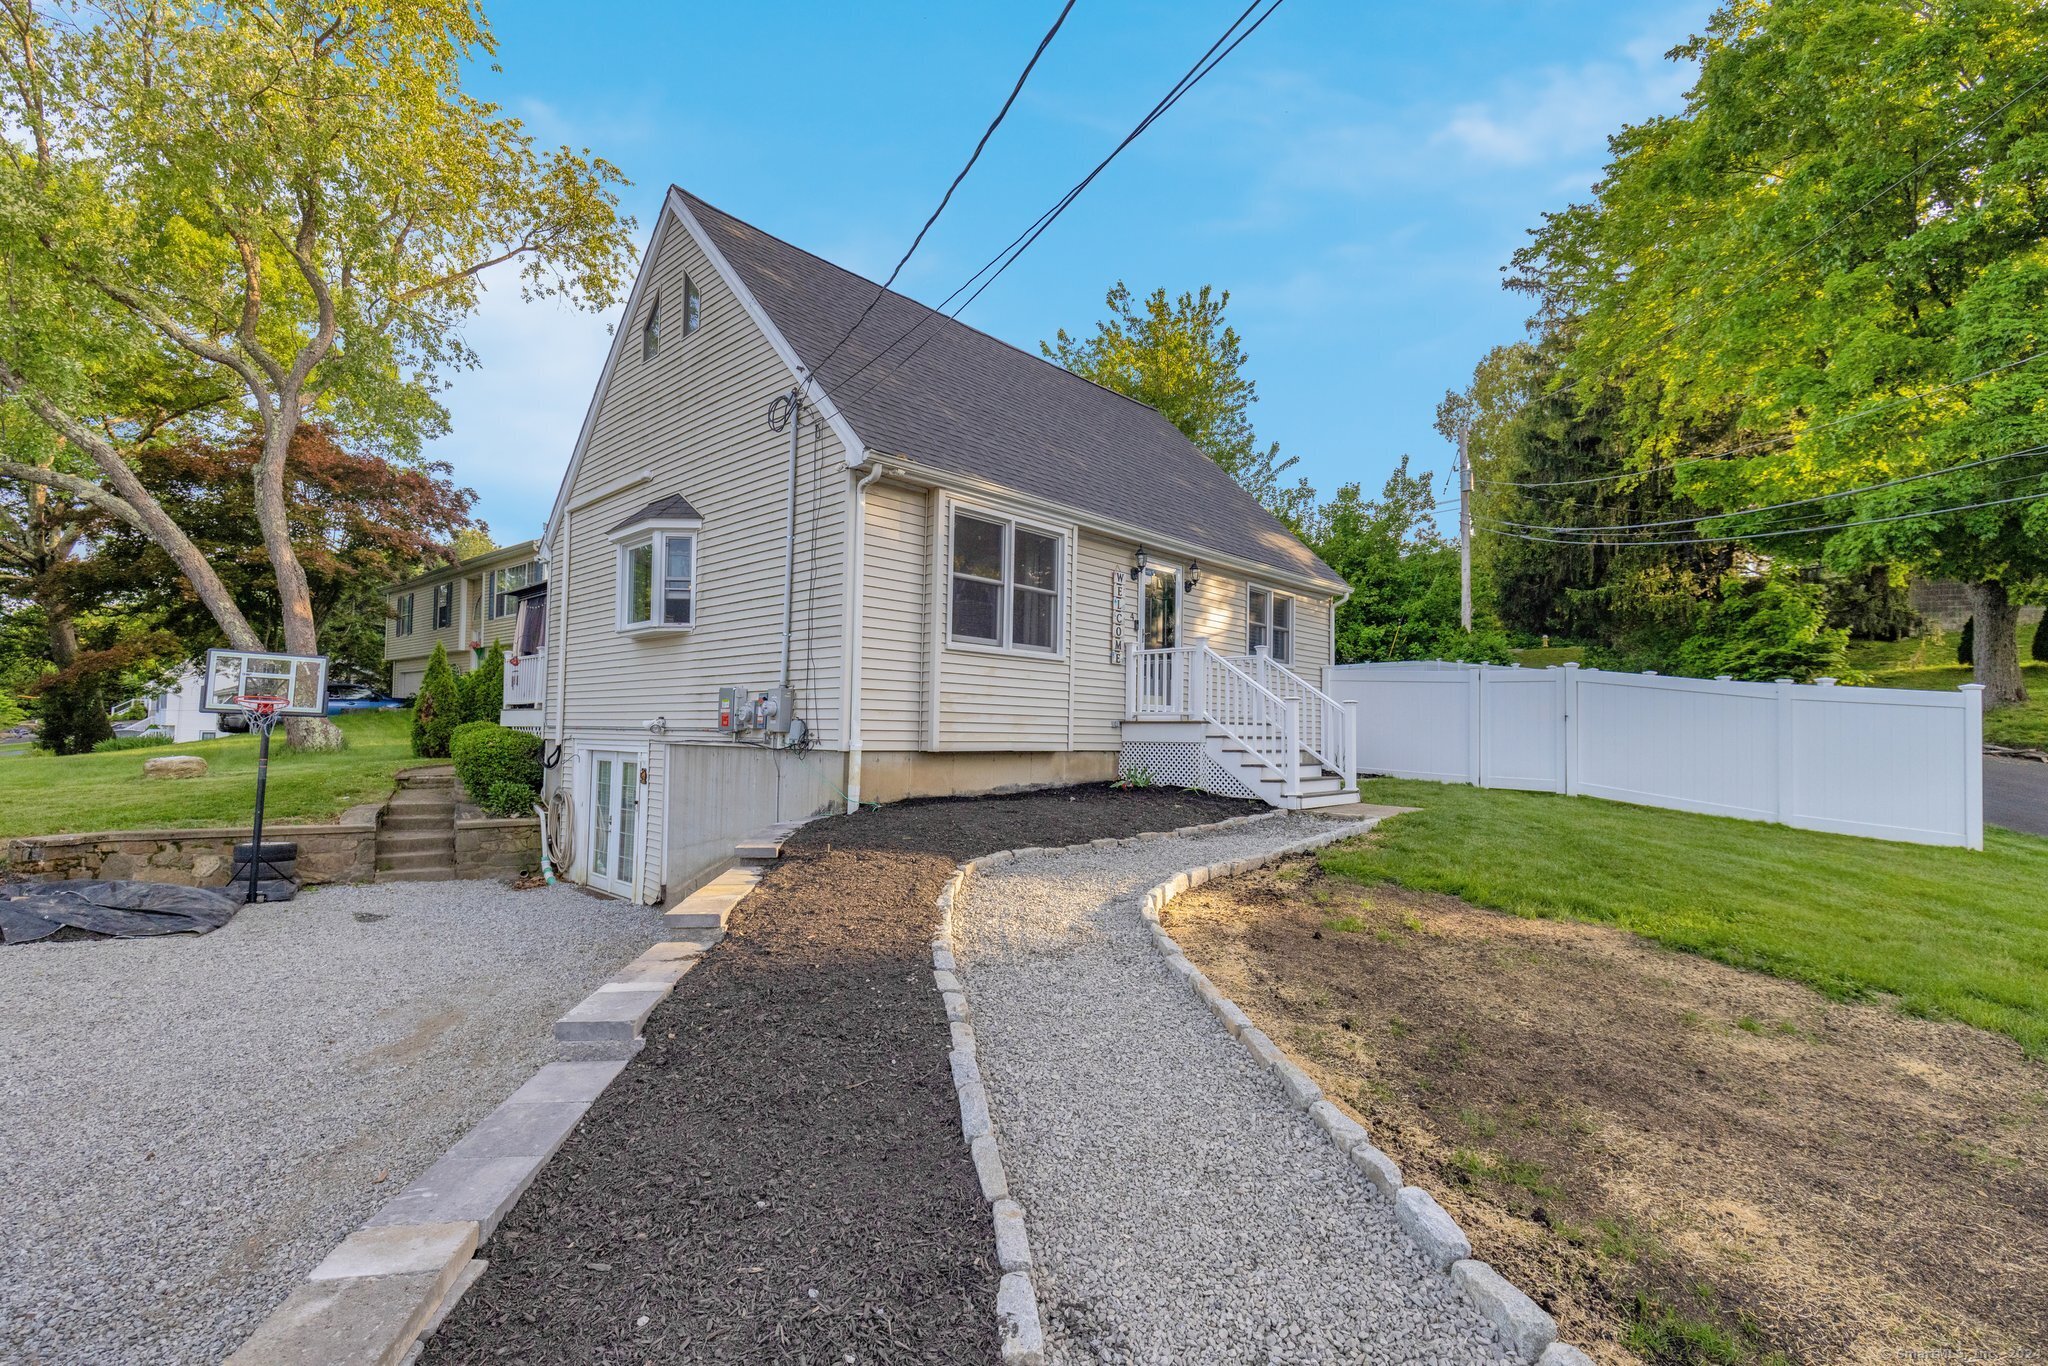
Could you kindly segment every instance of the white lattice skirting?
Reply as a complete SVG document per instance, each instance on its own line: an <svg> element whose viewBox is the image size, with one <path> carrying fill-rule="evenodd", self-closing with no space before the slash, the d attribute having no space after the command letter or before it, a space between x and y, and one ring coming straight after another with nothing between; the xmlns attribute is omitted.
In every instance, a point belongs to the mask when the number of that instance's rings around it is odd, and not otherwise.
<svg viewBox="0 0 2048 1366"><path fill-rule="evenodd" d="M1201 741L1124 741L1120 747L1119 771L1127 776L1142 770L1158 785L1196 789L1230 797L1252 797L1257 795L1233 774L1208 755Z"/></svg>

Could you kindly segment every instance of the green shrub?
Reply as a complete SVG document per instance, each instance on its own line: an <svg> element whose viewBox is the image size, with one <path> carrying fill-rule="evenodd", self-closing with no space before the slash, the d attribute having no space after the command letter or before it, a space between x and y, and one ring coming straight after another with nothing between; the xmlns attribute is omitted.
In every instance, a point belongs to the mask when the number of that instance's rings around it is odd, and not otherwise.
<svg viewBox="0 0 2048 1366"><path fill-rule="evenodd" d="M455 728L450 747L458 779L473 802L494 816L526 815L537 800L542 777L540 737L499 725L493 721L473 721Z"/></svg>
<svg viewBox="0 0 2048 1366"><path fill-rule="evenodd" d="M1803 683L1821 676L1841 678L1851 673L1846 660L1847 631L1827 627L1824 594L1818 586L1801 583L1787 573L1760 578L1727 577L1721 584L1719 599L1697 617L1691 636L1676 650L1674 673L1697 677L1728 675L1740 680L1769 681L1786 677Z"/></svg>
<svg viewBox="0 0 2048 1366"><path fill-rule="evenodd" d="M425 672L414 709L412 739L412 751L415 756L426 758L449 758L451 734L463 719L460 685L449 664L444 646L437 644Z"/></svg>
<svg viewBox="0 0 2048 1366"><path fill-rule="evenodd" d="M2030 653L2033 660L2040 662L2048 662L2048 614L2035 627Z"/></svg>
<svg viewBox="0 0 2048 1366"><path fill-rule="evenodd" d="M1974 666L1974 617L1967 618L1962 629L1957 648L1957 663L1966 666Z"/></svg>
<svg viewBox="0 0 2048 1366"><path fill-rule="evenodd" d="M504 652L501 644L494 641L483 658L471 672L460 677L463 721L496 721L503 707Z"/></svg>
<svg viewBox="0 0 2048 1366"><path fill-rule="evenodd" d="M172 745L173 737L164 735L137 735L133 736L116 736L93 745L92 753L106 753Z"/></svg>

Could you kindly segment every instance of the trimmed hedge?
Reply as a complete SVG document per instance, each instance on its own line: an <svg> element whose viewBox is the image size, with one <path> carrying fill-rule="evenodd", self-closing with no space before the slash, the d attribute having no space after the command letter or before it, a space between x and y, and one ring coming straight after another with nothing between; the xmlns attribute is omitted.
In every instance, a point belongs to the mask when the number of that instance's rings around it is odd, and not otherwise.
<svg viewBox="0 0 2048 1366"><path fill-rule="evenodd" d="M538 736L499 725L493 721L471 721L456 727L449 746L457 777L472 801L491 815L504 817L528 814L537 801L542 778L542 741Z"/></svg>

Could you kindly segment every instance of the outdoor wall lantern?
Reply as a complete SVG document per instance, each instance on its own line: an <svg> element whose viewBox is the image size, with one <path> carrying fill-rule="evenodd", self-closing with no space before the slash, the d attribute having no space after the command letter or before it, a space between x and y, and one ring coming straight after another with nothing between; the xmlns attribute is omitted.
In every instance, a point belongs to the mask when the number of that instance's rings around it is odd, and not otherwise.
<svg viewBox="0 0 2048 1366"><path fill-rule="evenodd" d="M1149 558L1144 548L1140 546L1136 551L1134 565L1130 572L1130 577L1134 582L1141 577L1148 567L1149 563Z"/></svg>
<svg viewBox="0 0 2048 1366"><path fill-rule="evenodd" d="M1199 583L1201 575L1200 567L1198 562L1191 562L1187 568L1185 575L1185 584L1189 587L1193 587Z"/></svg>

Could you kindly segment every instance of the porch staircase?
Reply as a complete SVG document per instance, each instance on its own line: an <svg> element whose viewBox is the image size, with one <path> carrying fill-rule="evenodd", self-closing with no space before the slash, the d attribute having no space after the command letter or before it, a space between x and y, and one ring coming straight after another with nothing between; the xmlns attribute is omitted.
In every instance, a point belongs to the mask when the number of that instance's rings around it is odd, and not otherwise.
<svg viewBox="0 0 2048 1366"><path fill-rule="evenodd" d="M1357 802L1355 704L1339 702L1265 654L1225 655L1200 641L1189 646L1127 652L1127 715L1121 726L1120 772L1143 772L1158 783L1258 799L1284 809L1310 809Z"/></svg>
<svg viewBox="0 0 2048 1366"><path fill-rule="evenodd" d="M397 775L397 790L379 814L376 847L376 882L447 880L454 877L455 855L454 824L455 815L454 774L452 767L440 766L410 770Z"/></svg>

